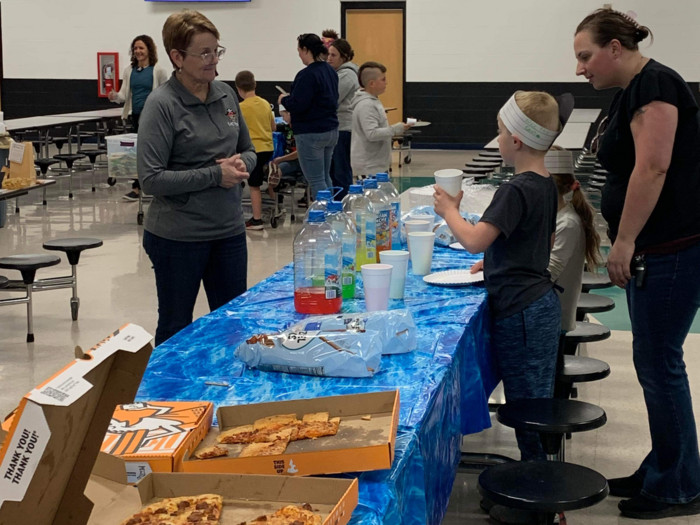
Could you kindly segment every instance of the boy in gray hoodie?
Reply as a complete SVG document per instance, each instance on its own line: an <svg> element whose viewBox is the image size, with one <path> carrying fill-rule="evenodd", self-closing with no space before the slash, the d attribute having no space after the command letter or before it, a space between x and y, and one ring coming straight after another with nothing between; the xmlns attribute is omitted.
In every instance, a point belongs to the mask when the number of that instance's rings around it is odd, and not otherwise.
<svg viewBox="0 0 700 525"><path fill-rule="evenodd" d="M382 172L388 172L391 165L391 142L393 137L402 134L413 125L400 122L389 126L384 108L378 96L385 92L387 86L386 75L386 67L376 62L365 62L359 69L360 84L364 89L358 90L351 104L353 110L352 125L351 154L351 162L353 173L356 177L371 175Z"/></svg>

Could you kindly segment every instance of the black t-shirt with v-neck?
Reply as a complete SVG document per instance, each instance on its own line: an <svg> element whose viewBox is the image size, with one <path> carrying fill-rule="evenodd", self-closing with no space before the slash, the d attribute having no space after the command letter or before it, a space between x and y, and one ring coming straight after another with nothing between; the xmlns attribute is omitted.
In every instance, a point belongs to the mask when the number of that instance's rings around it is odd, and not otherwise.
<svg viewBox="0 0 700 525"><path fill-rule="evenodd" d="M601 210L608 224L610 239L614 242L617 235L628 185L635 163L635 148L630 125L636 111L653 101L661 101L674 105L678 110L678 123L674 141L671 161L659 199L647 222L636 239L636 251L700 234L700 115L697 102L688 85L677 72L651 59L635 77L627 87L616 94L610 108L608 126L601 140L598 158L604 168L609 172L602 195Z"/></svg>
<svg viewBox="0 0 700 525"><path fill-rule="evenodd" d="M553 285L548 269L552 234L555 230L558 199L556 186L551 177L545 177L533 172L522 172L500 186L480 220L489 223L500 229L500 234L485 253L484 264L485 285L489 295L489 304L493 318L504 318L517 313L552 289Z"/></svg>

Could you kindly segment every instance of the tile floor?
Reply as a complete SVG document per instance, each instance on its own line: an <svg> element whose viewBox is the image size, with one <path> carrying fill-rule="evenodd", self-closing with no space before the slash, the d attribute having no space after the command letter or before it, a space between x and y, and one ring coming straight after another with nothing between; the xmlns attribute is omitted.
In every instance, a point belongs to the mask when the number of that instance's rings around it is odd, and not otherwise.
<svg viewBox="0 0 700 525"><path fill-rule="evenodd" d="M67 181L63 179L49 190L49 205L42 208L39 194L22 197L20 214L14 213L14 201L10 201L6 227L0 229L0 255L41 252L44 240L57 237L96 237L104 240L104 247L83 252L78 273L81 304L79 320L71 322L69 302L70 290L45 291L34 295L35 341L32 345L25 342L26 328L25 306L0 307L0 415L6 414L14 408L22 395L63 366L72 358L75 345L87 348L124 323L135 322L154 332L157 317L154 278L148 259L141 246L143 229L136 224L138 204L124 201L120 197L130 189L126 181L109 188L105 172L98 172L99 186L94 194L90 190L90 173L86 172L74 177L74 200L67 200ZM608 423L598 430L577 435L568 444L567 459L593 468L608 476L630 474L649 446L641 391L631 365L630 332L614 331L610 340L589 345L586 353L609 362L613 371L610 377L600 382L579 386L579 399L599 404L607 411ZM291 224L288 218L275 230L268 226L263 232L248 232L249 261L248 284L252 285L290 262L292 238L302 223ZM479 509L475 473L459 473L456 480L450 505L443 524L487 523L488 519ZM394 166L394 174L401 176L401 188L411 186L410 177L421 177L424 185L435 169L459 167L470 158L470 152L442 151L414 151L412 163L401 168ZM517 453L512 431L495 422L492 429L464 439L463 450L496 453L514 457ZM635 523L618 516L616 498L610 498L591 509L567 513L569 525L592 524ZM700 335L690 334L686 345L687 365L697 400L700 392ZM67 262L38 272L39 277L62 275L70 272ZM666 525L700 523L700 518L681 518L661 521ZM194 310L197 317L208 312L203 291ZM8 292L0 292L0 298L9 296Z"/></svg>

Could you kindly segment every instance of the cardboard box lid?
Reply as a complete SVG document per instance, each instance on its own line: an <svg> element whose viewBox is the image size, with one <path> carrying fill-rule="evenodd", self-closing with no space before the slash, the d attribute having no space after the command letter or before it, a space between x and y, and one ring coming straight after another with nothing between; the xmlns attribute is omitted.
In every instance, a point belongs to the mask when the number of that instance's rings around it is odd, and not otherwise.
<svg viewBox="0 0 700 525"><path fill-rule="evenodd" d="M12 421L11 427L0 451L0 523L65 524L82 524L87 522L93 505L83 494L113 412L116 405L133 401L151 353L151 335L137 325L127 324L91 349L80 359L76 359L52 377L35 388L22 399Z"/></svg>
<svg viewBox="0 0 700 525"><path fill-rule="evenodd" d="M117 406L112 417L101 447L102 451L129 459L168 458L173 456L183 445L194 430L206 423L208 430L213 412L213 404L205 401L182 402L178 401L154 401L125 404Z"/></svg>

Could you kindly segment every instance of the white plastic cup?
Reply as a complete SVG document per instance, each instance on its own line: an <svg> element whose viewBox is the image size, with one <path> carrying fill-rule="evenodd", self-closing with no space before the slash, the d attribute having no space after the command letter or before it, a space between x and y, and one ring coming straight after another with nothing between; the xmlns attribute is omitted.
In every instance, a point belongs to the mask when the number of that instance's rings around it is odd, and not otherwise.
<svg viewBox="0 0 700 525"><path fill-rule="evenodd" d="M434 172L434 174L436 185L440 187L451 196L457 196L461 190L463 175L462 170L456 169L445 169Z"/></svg>
<svg viewBox="0 0 700 525"><path fill-rule="evenodd" d="M374 311L387 310L389 297L392 269L392 265L386 264L371 263L362 265L361 268L364 290L366 311Z"/></svg>
<svg viewBox="0 0 700 525"><path fill-rule="evenodd" d="M386 250L379 253L381 263L390 264L393 268L391 276L389 295L391 299L404 299L405 282L407 271L409 256L409 252L404 250Z"/></svg>
<svg viewBox="0 0 700 525"><path fill-rule="evenodd" d="M431 269L432 258L435 236L435 232L412 232L408 234L410 245L410 257L412 265L412 273L416 275L426 275L430 273Z"/></svg>
<svg viewBox="0 0 700 525"><path fill-rule="evenodd" d="M415 124L417 123L417 119L415 118L407 118L406 121L407 124Z"/></svg>
<svg viewBox="0 0 700 525"><path fill-rule="evenodd" d="M432 231L432 226L430 221L421 219L408 219L403 222L406 233L408 250L410 251L410 240L407 235L411 232L418 231L428 232Z"/></svg>
<svg viewBox="0 0 700 525"><path fill-rule="evenodd" d="M413 213L409 215L409 220L417 220L426 221L429 223L429 227L427 231L433 231L435 223L435 216L432 214L423 214Z"/></svg>

